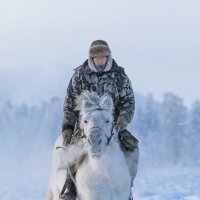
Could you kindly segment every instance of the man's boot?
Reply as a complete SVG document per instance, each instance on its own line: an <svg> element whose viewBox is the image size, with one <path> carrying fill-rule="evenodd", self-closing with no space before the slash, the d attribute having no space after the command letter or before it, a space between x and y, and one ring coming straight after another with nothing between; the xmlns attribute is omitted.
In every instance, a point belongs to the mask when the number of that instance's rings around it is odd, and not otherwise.
<svg viewBox="0 0 200 200"><path fill-rule="evenodd" d="M129 131L125 129L125 130L119 132L119 139L121 147L125 155L125 156L128 166L131 177L131 187L133 187L133 182L137 173L138 164L139 158L139 152L138 141ZM132 190L130 196L129 200L133 200L132 194Z"/></svg>
<svg viewBox="0 0 200 200"><path fill-rule="evenodd" d="M77 193L76 192L76 187L70 176L70 173L72 173L71 174L74 178L75 174L75 166L73 165L72 167L71 165L68 170L67 170L67 175L66 180L60 195L59 198L59 200L76 200ZM69 171L68 171L69 170L71 171L69 173Z"/></svg>

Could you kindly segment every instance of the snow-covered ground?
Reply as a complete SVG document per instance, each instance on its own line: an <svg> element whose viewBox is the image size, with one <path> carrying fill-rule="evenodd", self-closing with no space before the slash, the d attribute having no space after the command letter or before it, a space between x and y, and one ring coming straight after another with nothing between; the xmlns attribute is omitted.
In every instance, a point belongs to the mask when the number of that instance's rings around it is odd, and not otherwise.
<svg viewBox="0 0 200 200"><path fill-rule="evenodd" d="M3 154L0 155L0 164L1 162L0 171L0 199L5 200L44 200L47 192L50 172L50 162L51 150L45 150L41 148L29 154L19 155L15 153ZM200 168L194 167L172 166L158 167L144 166L140 164L134 187L134 199L137 200L200 200Z"/></svg>
<svg viewBox="0 0 200 200"><path fill-rule="evenodd" d="M200 168L194 167L172 166L165 167L159 168L153 168L146 166L146 169L140 169L139 167L138 175L135 181L135 190L134 199L137 200L200 200Z"/></svg>
<svg viewBox="0 0 200 200"><path fill-rule="evenodd" d="M1 155L0 158L0 199L3 200L44 200L47 192L48 187L48 183L50 171L50 151L40 151L38 148L38 151L30 154L28 153L24 155L12 154L10 153L6 155ZM27 153L29 150L27 148Z"/></svg>

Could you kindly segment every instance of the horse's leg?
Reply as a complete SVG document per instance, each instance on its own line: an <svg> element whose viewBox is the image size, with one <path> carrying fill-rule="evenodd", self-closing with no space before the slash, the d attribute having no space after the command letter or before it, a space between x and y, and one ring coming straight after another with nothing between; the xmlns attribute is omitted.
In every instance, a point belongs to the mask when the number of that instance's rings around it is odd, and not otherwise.
<svg viewBox="0 0 200 200"><path fill-rule="evenodd" d="M138 166L139 156L139 147L137 147L139 146L135 147L133 151L126 151L124 152L128 166L131 177L131 185L133 185L133 181L137 173Z"/></svg>
<svg viewBox="0 0 200 200"><path fill-rule="evenodd" d="M54 200L53 197L53 193L51 187L49 187L46 200Z"/></svg>
<svg viewBox="0 0 200 200"><path fill-rule="evenodd" d="M59 196L65 182L66 173L67 169L65 161L64 162L63 157L66 152L66 151L63 146L63 138L61 133L55 142L52 154L52 169L50 183L47 199L48 200L58 200L59 198Z"/></svg>

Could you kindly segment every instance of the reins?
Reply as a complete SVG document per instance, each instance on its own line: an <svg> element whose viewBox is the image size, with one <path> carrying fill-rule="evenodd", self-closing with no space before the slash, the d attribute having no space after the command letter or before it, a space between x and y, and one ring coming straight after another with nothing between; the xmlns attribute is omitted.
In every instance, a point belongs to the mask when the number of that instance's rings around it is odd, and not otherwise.
<svg viewBox="0 0 200 200"><path fill-rule="evenodd" d="M107 145L109 145L113 136L114 136L115 132L114 130L113 132L114 126L115 123L114 122L111 130L111 134L108 138L107 136ZM120 129L121 128L119 128L116 133L118 134Z"/></svg>

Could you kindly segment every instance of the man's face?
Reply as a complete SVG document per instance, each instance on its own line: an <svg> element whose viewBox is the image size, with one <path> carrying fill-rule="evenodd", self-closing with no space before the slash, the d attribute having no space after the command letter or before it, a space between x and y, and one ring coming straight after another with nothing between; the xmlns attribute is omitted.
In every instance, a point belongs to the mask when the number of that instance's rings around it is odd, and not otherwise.
<svg viewBox="0 0 200 200"><path fill-rule="evenodd" d="M94 57L93 60L96 66L98 67L102 66L106 64L107 58L106 56L102 57L103 56L99 57Z"/></svg>

